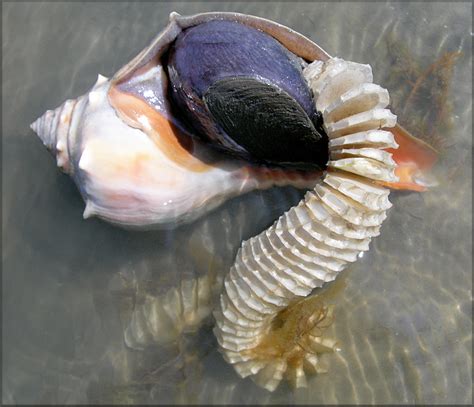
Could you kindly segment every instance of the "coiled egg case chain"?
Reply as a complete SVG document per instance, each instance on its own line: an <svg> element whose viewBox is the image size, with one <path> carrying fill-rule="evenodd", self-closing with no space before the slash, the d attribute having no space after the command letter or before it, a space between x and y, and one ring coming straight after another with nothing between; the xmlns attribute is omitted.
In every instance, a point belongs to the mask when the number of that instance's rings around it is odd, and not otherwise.
<svg viewBox="0 0 474 407"><path fill-rule="evenodd" d="M391 132L380 129L395 126L397 118L386 107L389 102L388 92L372 82L373 78L370 66L332 58L325 62L315 61L306 67L304 74L314 94L317 110L323 114L325 128L329 137L330 160L322 181L311 191L307 192L303 200L284 214L269 228L257 236L243 242L225 282L218 309L214 313L216 324L214 331L224 357L242 377L249 376L272 392L286 375L298 387L306 385L305 371L318 372L318 352L304 351L298 361L288 361L284 355L259 355L258 346L271 329L272 322L280 311L296 300L308 296L313 289L333 280L350 263L355 261L360 253L368 250L371 238L377 236L391 204L388 199L389 190L377 185L373 181L395 182L396 178L394 174L395 164L391 157L384 149L398 147ZM310 348L316 349L325 345L323 338L310 336Z"/></svg>
<svg viewBox="0 0 474 407"><path fill-rule="evenodd" d="M182 334L189 331L195 332L211 314L214 299L219 293L222 283L222 276L211 273L194 279L186 279L181 281L178 287L172 288L162 295L145 294L142 301L136 305L131 315L130 321L124 332L124 341L129 348L141 350L149 346L154 346L172 343L178 339Z"/></svg>

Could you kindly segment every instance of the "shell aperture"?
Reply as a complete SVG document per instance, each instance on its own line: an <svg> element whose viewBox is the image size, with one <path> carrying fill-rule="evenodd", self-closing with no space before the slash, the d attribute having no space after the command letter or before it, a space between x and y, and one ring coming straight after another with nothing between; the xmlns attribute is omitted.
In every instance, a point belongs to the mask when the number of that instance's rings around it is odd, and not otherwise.
<svg viewBox="0 0 474 407"><path fill-rule="evenodd" d="M237 22L225 21L211 21L188 29L181 33L171 48L167 66L172 89L172 97L191 124L203 138L217 142L220 147L238 156L257 161L305 167L315 167L324 169L328 159L327 135L321 125L321 116L317 114L310 90L301 70L303 61L266 33Z"/></svg>

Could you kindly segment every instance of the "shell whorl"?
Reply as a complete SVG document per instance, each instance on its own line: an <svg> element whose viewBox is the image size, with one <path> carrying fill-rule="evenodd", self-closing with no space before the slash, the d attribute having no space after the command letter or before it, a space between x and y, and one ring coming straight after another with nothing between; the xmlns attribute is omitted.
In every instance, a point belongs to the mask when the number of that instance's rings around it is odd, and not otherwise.
<svg viewBox="0 0 474 407"><path fill-rule="evenodd" d="M72 175L73 169L69 155L69 147L71 135L74 131L74 116L78 104L84 105L84 97L80 97L76 99L68 99L58 107L56 109L48 110L29 126L40 138L48 150L56 157L57 165L66 173ZM88 95L89 100L93 99L94 95L94 90L106 82L107 78L99 74L96 82Z"/></svg>
<svg viewBox="0 0 474 407"><path fill-rule="evenodd" d="M76 100L69 99L57 108L52 110L47 111L40 117L30 125L31 129L39 136L43 143L51 152L56 158L57 162L57 166L61 168L65 173L70 173L70 164L67 143L68 145L68 135L71 123L73 111L76 104Z"/></svg>
<svg viewBox="0 0 474 407"><path fill-rule="evenodd" d="M242 377L251 376L256 382L270 391L274 390L285 375L298 387L306 385L305 371L318 371L318 358L315 353L304 352L298 363L290 363L284 356L261 357L256 349L270 330L272 322L281 311L297 300L308 296L314 289L335 278L348 264L355 261L360 253L369 249L370 240L379 234L381 224L386 217L386 211L391 205L388 199L389 190L377 185L373 181L395 181L395 164L386 148L398 148L391 132L380 129L396 125L396 117L385 107L389 104L388 92L372 82L373 78L370 66L333 58L325 62L315 61L306 68L304 74L314 93L317 109L322 112L329 139L330 158L328 169L320 183L305 195L303 200L284 214L267 230L242 243L230 272L225 279L219 307L214 314L216 321L214 331L224 357ZM333 344L324 343L324 339L314 337L309 345L312 349L331 348Z"/></svg>

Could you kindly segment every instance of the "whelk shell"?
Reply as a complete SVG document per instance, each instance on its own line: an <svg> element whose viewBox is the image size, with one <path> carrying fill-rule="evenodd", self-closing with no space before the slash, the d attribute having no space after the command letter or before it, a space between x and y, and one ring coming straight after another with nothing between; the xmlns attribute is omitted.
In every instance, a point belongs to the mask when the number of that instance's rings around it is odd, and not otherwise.
<svg viewBox="0 0 474 407"><path fill-rule="evenodd" d="M275 37L296 54L324 54L315 44L307 49L301 47L301 35L268 20L234 13L206 13L186 18L172 13L167 27L135 58L109 79L99 75L96 83L88 93L74 100L68 100L57 109L47 112L30 126L56 157L58 165L74 179L86 204L84 217L96 216L118 225L135 228L166 227L193 220L232 197L256 189L264 189L272 186L292 185L301 188L313 187L321 174L320 170L300 171L296 169L273 167L233 158L214 149L193 135L175 113L168 96L169 82L163 58L170 46L184 29L215 20L226 20L257 28Z"/></svg>

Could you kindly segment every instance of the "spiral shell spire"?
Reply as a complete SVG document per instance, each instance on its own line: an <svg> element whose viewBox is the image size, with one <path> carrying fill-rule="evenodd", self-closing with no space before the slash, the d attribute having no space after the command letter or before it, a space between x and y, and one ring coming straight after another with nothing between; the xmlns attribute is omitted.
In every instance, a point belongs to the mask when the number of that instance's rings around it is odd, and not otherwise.
<svg viewBox="0 0 474 407"><path fill-rule="evenodd" d="M70 169L69 158L67 144L67 139L72 117L72 114L77 100L67 100L56 109L47 111L29 126L39 136L43 143L57 159L57 166L61 168L64 172L69 173Z"/></svg>

